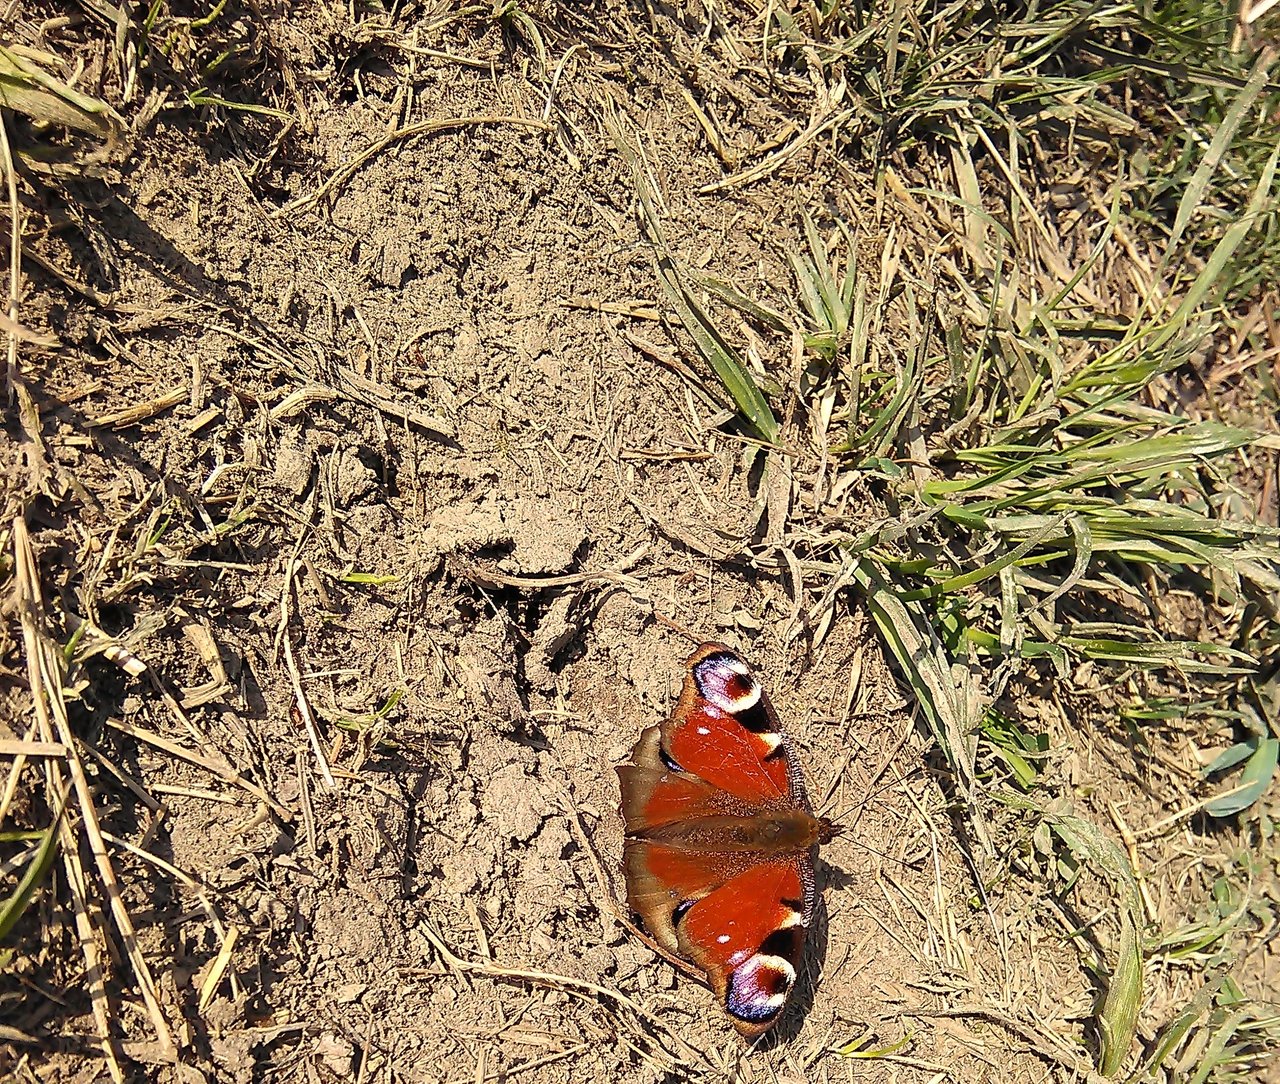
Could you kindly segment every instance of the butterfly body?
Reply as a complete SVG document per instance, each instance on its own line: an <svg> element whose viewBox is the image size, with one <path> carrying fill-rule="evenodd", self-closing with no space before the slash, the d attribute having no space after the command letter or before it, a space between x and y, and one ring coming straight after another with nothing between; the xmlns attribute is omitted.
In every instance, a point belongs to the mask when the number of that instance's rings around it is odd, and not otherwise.
<svg viewBox="0 0 1280 1084"><path fill-rule="evenodd" d="M642 732L629 764L619 767L625 825L624 857L629 905L662 947L702 967L738 1030L746 1037L760 1036L777 1022L796 979L815 902L813 867L815 848L839 832L831 822L813 815L792 749L761 685L742 658L723 644L703 644L688 661L684 687L671 718Z"/></svg>
<svg viewBox="0 0 1280 1084"><path fill-rule="evenodd" d="M811 815L798 809L746 816L716 814L641 830L633 838L656 842L688 852L723 853L745 851L764 855L807 853L821 839L821 823Z"/></svg>

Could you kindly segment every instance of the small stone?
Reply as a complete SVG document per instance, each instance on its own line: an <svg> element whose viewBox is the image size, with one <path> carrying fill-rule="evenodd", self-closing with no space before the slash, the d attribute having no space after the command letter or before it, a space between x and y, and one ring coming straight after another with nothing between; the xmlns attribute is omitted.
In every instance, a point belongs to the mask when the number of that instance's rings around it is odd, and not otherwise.
<svg viewBox="0 0 1280 1084"><path fill-rule="evenodd" d="M364 983L354 982L340 985L335 992L335 1000L340 1004L351 1004L359 1000L368 989L368 984Z"/></svg>
<svg viewBox="0 0 1280 1084"><path fill-rule="evenodd" d="M315 1047L315 1052L329 1071L343 1079L349 1078L354 1069L355 1051L354 1046L347 1040L333 1033L325 1032L318 1040Z"/></svg>
<svg viewBox="0 0 1280 1084"><path fill-rule="evenodd" d="M374 470L365 463L358 448L343 448L340 456L335 484L338 497L344 506L348 506L370 495L377 488L378 478Z"/></svg>
<svg viewBox="0 0 1280 1084"><path fill-rule="evenodd" d="M273 473L273 481L275 485L296 496L302 496L308 487L312 467L311 452L301 434L291 431L282 439L276 455Z"/></svg>

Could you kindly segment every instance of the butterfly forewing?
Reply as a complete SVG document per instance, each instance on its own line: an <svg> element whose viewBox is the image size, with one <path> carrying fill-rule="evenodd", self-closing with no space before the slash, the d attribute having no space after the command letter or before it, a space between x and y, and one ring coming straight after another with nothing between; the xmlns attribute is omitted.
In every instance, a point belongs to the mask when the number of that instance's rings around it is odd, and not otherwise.
<svg viewBox="0 0 1280 1084"><path fill-rule="evenodd" d="M786 747L776 716L762 688L741 658L720 645L704 645L689 661L684 687L675 712L662 728L663 749L671 763L756 806L765 807L789 803L791 784Z"/></svg>
<svg viewBox="0 0 1280 1084"><path fill-rule="evenodd" d="M678 928L683 951L706 971L720 999L740 1032L753 1036L769 1029L780 1015L799 971L806 932L804 916L812 890L798 855L759 864L729 880L690 908Z"/></svg>

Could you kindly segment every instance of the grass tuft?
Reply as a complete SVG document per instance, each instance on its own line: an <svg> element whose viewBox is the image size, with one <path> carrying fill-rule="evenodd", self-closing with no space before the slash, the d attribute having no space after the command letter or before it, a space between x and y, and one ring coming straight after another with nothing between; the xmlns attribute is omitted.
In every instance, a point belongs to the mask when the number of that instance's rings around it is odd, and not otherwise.
<svg viewBox="0 0 1280 1084"><path fill-rule="evenodd" d="M770 406L736 350L714 325L691 289L692 276L682 268L667 242L658 211L656 197L641 151L632 145L615 116L607 125L615 146L629 168L640 205L644 225L654 249L658 281L685 329L692 338L699 353L730 397L746 429L761 441L771 443L778 439L779 426Z"/></svg>
<svg viewBox="0 0 1280 1084"><path fill-rule="evenodd" d="M1204 772L1209 778L1240 770L1214 797L1184 797L1180 821L1200 810L1218 819L1255 816L1275 776L1280 738L1254 687L1280 660L1280 529L1263 521L1234 481L1261 440L1262 417L1212 401L1203 377L1280 273L1280 219L1273 191L1280 150L1280 95L1276 49L1248 47L1221 11L1190 3L1104 9L1070 0L1031 11L904 5L880 19L838 4L767 13L764 35L780 93L804 95L803 80L820 85L826 110L852 109L835 142L850 151L877 132L874 168L935 233L900 255L886 240L881 299L915 347L894 353L884 338L883 312L870 319L852 237L837 220L827 233L805 212L791 261L813 386L806 403L839 466L832 490L872 494L886 514L871 530L832 513L811 541L806 568L834 584L853 580L954 773L978 839L988 839L991 796L1051 828L1077 872L1063 891L1102 891L1110 896L1111 948L1081 958L1100 973L1097 1069L1114 1077L1130 1066L1143 1005L1147 921L1135 878L1138 849L1126 855L1084 812L1061 807L1051 735L1022 721L1007 689L1054 703L1091 698L1105 721L1121 687L1139 693L1125 718L1138 760L1147 754L1142 728L1180 725L1237 738ZM1192 1077L1218 1079L1235 1039L1222 1016L1209 1025L1207 1006L1186 1028L1205 1037ZM1055 173L1083 156L1092 166L1065 181L1075 205L1054 209Z"/></svg>

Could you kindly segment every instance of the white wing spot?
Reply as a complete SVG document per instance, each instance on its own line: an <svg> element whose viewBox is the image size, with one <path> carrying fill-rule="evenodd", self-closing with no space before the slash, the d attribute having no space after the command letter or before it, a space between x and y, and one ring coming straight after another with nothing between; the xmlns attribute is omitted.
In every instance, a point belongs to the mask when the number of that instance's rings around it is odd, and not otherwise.
<svg viewBox="0 0 1280 1084"><path fill-rule="evenodd" d="M759 739L766 747L767 753L773 753L782 743L782 736L775 732L769 732L756 735Z"/></svg>
<svg viewBox="0 0 1280 1084"><path fill-rule="evenodd" d="M724 693L722 689L709 686L704 689L707 700L722 712L731 713L733 712L732 702Z"/></svg>
<svg viewBox="0 0 1280 1084"><path fill-rule="evenodd" d="M720 944L724 944L728 943L731 939L730 935L726 934L722 934L717 937L717 942Z"/></svg>
<svg viewBox="0 0 1280 1084"><path fill-rule="evenodd" d="M762 689L743 660L734 658L722 657L707 660L702 666L700 683L703 693L709 701L722 711L733 714L749 710L759 702ZM746 692L736 698L728 695L728 689L731 683L742 679L748 688Z"/></svg>
<svg viewBox="0 0 1280 1084"><path fill-rule="evenodd" d="M696 729L697 734L704 736L709 734L711 732L708 728L699 726Z"/></svg>

